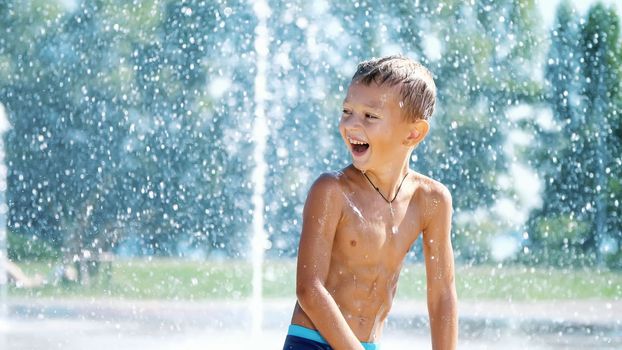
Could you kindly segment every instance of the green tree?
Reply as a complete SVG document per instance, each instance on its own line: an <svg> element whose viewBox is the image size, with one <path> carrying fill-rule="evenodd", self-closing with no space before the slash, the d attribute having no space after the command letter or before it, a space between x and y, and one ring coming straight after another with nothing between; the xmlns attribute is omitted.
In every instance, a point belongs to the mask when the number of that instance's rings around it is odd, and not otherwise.
<svg viewBox="0 0 622 350"><path fill-rule="evenodd" d="M592 6L583 25L579 25L576 13L566 1L558 6L556 23L551 33L551 47L549 52L546 77L550 87L547 101L552 108L554 117L560 128L559 133L549 133L537 130L540 136L538 148L539 169L544 173L545 186L543 207L532 215L530 222L535 259L557 264L574 265L602 262L601 249L617 250L619 245L619 209L615 202L619 192L619 178L617 174L619 166L619 139L616 135L614 124L619 123L618 108L620 104L620 63L619 18L613 9L607 9L601 4Z"/></svg>
<svg viewBox="0 0 622 350"><path fill-rule="evenodd" d="M229 148L247 155L241 141L248 138L235 131L251 110L245 90L253 78L246 73L252 62L246 53L252 51L252 34L242 29L252 24L244 6L238 6L236 15L225 22L227 4L200 2L148 1L137 5L111 0L78 4L75 8L63 8L60 3L7 1L0 4L0 27L7 34L0 37L0 100L6 105L13 128L7 135L9 175L8 198L10 207L9 227L18 233L46 241L65 252L67 259L82 255L83 250L97 251L114 249L125 240L138 240L138 253L177 254L179 241L206 250L222 250L232 255L244 250L247 223L243 219L248 209L243 198L248 196L246 159L237 157ZM211 81L223 77L229 78L231 89L217 102L208 88ZM242 58L233 62L221 59L223 54ZM225 135L235 135L238 140L227 140Z"/></svg>
<svg viewBox="0 0 622 350"><path fill-rule="evenodd" d="M584 198L590 195L590 188L584 185L588 180L587 173L580 171L582 160L588 156L588 146L585 141L585 137L578 137L584 134L585 114L580 111L583 106L580 89L582 80L580 45L577 39L580 33L578 14L568 1L564 1L557 7L555 23L550 33L550 48L548 54L545 74L547 92L545 96L546 103L551 106L554 119L560 130L545 131L536 123L531 125L533 132L539 135L532 154L534 164L543 175L544 185L542 208L534 211L531 215L529 226L532 253L531 257L537 261L559 264L572 264L588 259L584 253L583 244L588 233L586 219L581 213Z"/></svg>
<svg viewBox="0 0 622 350"><path fill-rule="evenodd" d="M590 145L590 158L585 160L582 166L592 181L584 185L593 189L592 194L585 199L585 212L593 222L590 234L585 243L587 248L595 254L597 261L601 261L601 251L603 240L610 238L613 231L618 226L614 226L615 216L608 213L614 207L609 204L611 199L609 194L615 183L619 183L619 178L612 178L611 169L620 166L613 160L620 155L612 152L615 150L615 136L612 124L617 118L620 95L620 50L619 34L620 30L619 17L613 8L607 8L601 4L596 4L590 8L585 25L581 30L582 64L585 79L582 89L582 93L585 99L586 123L584 127L586 131L585 142Z"/></svg>

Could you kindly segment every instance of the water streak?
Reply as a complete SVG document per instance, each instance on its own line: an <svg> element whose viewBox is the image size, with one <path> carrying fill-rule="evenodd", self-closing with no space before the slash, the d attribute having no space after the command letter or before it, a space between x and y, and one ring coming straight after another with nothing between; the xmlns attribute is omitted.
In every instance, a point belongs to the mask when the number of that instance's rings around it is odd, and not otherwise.
<svg viewBox="0 0 622 350"><path fill-rule="evenodd" d="M264 227L264 202L265 180L267 169L267 163L265 157L265 152L268 134L265 112L265 104L267 93L267 61L269 50L269 38L267 24L267 20L270 15L270 9L264 0L257 1L250 1L258 21L255 30L255 40L254 45L257 67L254 85L255 118L253 128L253 135L254 146L253 158L255 162L255 167L252 173L252 180L254 184L254 190L252 198L253 212L252 225L253 229L252 248L252 258L253 274L252 285L253 289L251 301L251 335L254 340L261 335L263 320L262 280L263 276L262 269L267 236Z"/></svg>
<svg viewBox="0 0 622 350"><path fill-rule="evenodd" d="M344 196L348 205L351 207L354 212L360 219L362 221L365 223L367 223L367 222L363 216L361 211L355 206L348 196L344 192L343 194Z"/></svg>
<svg viewBox="0 0 622 350"><path fill-rule="evenodd" d="M8 278L6 265L8 261L7 240L6 224L7 222L8 207L6 203L5 194L7 186L6 178L7 174L7 169L4 161L5 157L4 134L11 127L5 112L4 106L0 102L0 349L6 348L6 343L5 330L8 325L8 307L7 290Z"/></svg>

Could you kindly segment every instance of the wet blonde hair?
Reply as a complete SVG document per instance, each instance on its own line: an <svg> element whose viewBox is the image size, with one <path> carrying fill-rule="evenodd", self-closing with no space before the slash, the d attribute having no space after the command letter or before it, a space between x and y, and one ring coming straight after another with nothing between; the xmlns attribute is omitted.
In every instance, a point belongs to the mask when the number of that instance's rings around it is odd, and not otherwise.
<svg viewBox="0 0 622 350"><path fill-rule="evenodd" d="M413 122L420 119L428 120L434 112L436 100L436 87L431 73L423 65L409 58L399 55L393 55L374 59L362 62L358 65L357 70L352 79L352 82L361 82L366 85L370 85L373 82L381 86L387 86L391 87L399 85L400 103L404 116L407 121Z"/></svg>

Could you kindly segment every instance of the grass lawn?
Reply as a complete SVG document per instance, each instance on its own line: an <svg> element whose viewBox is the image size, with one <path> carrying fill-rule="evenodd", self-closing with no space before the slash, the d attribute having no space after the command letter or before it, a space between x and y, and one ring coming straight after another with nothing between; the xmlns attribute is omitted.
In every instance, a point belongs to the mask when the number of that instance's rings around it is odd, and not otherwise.
<svg viewBox="0 0 622 350"><path fill-rule="evenodd" d="M88 287L68 283L29 289L10 287L8 295L23 297L108 297L134 299L172 299L189 300L212 299L239 299L249 297L251 293L252 267L247 262L237 261L213 262L202 262L168 259L147 260L118 260L113 262L109 280L103 273L96 277ZM456 271L456 285L460 299L548 300L553 299L622 299L622 272L605 270L536 268L516 266L495 267L491 266L457 266ZM295 290L295 262L290 260L268 261L264 266L264 296L268 298L293 298ZM398 290L398 297L402 299L425 299L425 273L423 265L405 265L401 275ZM19 263L27 275L40 274L48 277L53 268L53 263Z"/></svg>

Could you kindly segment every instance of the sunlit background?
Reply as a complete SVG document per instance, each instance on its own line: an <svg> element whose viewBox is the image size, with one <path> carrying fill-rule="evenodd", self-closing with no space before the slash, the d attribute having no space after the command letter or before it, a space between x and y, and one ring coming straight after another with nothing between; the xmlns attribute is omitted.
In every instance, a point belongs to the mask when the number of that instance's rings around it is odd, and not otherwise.
<svg viewBox="0 0 622 350"><path fill-rule="evenodd" d="M343 97L358 62L376 56L400 53L419 60L434 73L439 97L429 136L413 153L410 167L443 183L452 191L454 210L452 237L457 266L456 279L460 309L460 349L622 349L622 90L621 2L505 0L383 1L238 1L0 0L0 228L0 349L127 349L144 346L153 349L258 349L280 349L295 302L295 264L303 203L309 186L320 173L345 168L350 158L336 130ZM382 342L385 349L430 348L425 299L425 275L420 241L414 244L403 267L396 302Z"/></svg>

